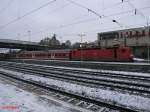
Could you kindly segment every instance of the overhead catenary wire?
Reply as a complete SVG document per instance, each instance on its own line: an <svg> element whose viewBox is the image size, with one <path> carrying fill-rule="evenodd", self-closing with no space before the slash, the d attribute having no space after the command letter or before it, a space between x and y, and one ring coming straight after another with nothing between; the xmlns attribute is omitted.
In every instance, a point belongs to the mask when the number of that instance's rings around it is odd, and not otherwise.
<svg viewBox="0 0 150 112"><path fill-rule="evenodd" d="M44 4L39 7L32 10L17 18L1 26L0 25L0 30L6 27L11 24L16 22L27 16L32 14L45 7L55 2L57 0L53 0L51 1L50 1Z"/></svg>
<svg viewBox="0 0 150 112"><path fill-rule="evenodd" d="M56 30L62 28L70 27L71 26L84 23L92 21L97 21L97 19L95 18L89 18L91 19L82 20L75 22L67 24L61 25L57 27L53 28L47 28L36 32L32 32L31 36L32 35L38 34L42 32L42 33L51 29ZM107 17L118 16L116 15L121 15L129 13L131 13L135 10L133 9L125 11L124 11L117 13L115 13L105 16L104 15L102 19ZM141 10L150 9L150 7L141 7L143 8L138 8ZM25 37L28 36L26 35L28 34L25 34L21 36ZM5 35L12 35L10 33L8 34L2 34ZM85 16L87 16L86 14Z"/></svg>
<svg viewBox="0 0 150 112"><path fill-rule="evenodd" d="M113 9L111 8L124 4L122 3L127 3L129 1L127 0L122 1L124 2L120 1L122 2L118 2L114 4L109 6L110 7L103 8L103 10L110 9L110 8ZM131 0L133 1L135 0Z"/></svg>
<svg viewBox="0 0 150 112"><path fill-rule="evenodd" d="M52 30L56 30L62 28L71 27L71 26L85 23L93 21L95 21L98 19L94 18L89 18L91 19L82 20L72 23L61 25L57 27L53 28L52 29ZM47 29L36 32L32 33L32 35L40 33L46 31L50 30L50 28L47 28ZM26 37L28 35L26 34L24 35L22 35ZM111 21L111 23L112 23L112 22Z"/></svg>
<svg viewBox="0 0 150 112"><path fill-rule="evenodd" d="M89 22L90 21L94 21L94 19L92 20L93 19L89 20L83 21L85 20L74 22L75 23L70 23L65 25L61 25L58 27L56 29L68 27L74 25L84 23L86 23L86 21ZM107 15L109 16L120 15L126 13L133 12L133 10L128 10L130 11L121 12L114 14ZM141 10L145 9L150 8L150 7L143 7L145 8L140 8ZM34 33L33 31L33 34L36 34L41 32L44 31L43 29L42 31L36 32ZM104 18L108 16L106 16L101 17ZM49 28L45 29L48 30L49 30ZM96 18L95 20L97 20ZM54 27L54 29L55 29L55 28Z"/></svg>
<svg viewBox="0 0 150 112"><path fill-rule="evenodd" d="M65 8L71 4L68 3L66 4L65 4L61 6L60 7L53 10L48 13L52 14L50 13L56 13L56 12Z"/></svg>
<svg viewBox="0 0 150 112"><path fill-rule="evenodd" d="M119 25L118 27L104 28L106 29L101 28L103 29L99 28L95 29L86 31L82 31L82 34L84 32L86 34L92 34L93 32L96 33L93 31L108 31L106 32L113 31L110 29L116 29L114 28L119 29L120 28ZM66 33L62 35L60 35L56 34L59 36L69 36L71 39L70 35L71 36L79 36L77 35L81 33L81 30L80 32L70 33ZM135 28L132 26L137 26L144 27L144 25L142 24L132 24L128 27L131 28ZM21 36L26 37L29 35L25 34L27 35L23 35ZM16 38L16 36L14 37L9 38L9 39ZM34 34L38 34L36 33L32 33L31 35ZM52 33L48 33L52 35L54 34ZM38 33L40 33L39 31ZM110 21L110 23L111 23L111 22ZM122 28L122 30L123 30L123 29ZM19 35L20 35L20 34L19 33ZM18 36L18 35L17 34L17 36ZM73 38L74 38L75 37L73 37Z"/></svg>
<svg viewBox="0 0 150 112"><path fill-rule="evenodd" d="M50 12L51 13L55 12L68 6L70 4L64 4L64 5ZM13 20L8 23L8 25L14 23L12 22L17 22L16 21L21 19L21 17L15 18L18 20L15 20L13 21ZM10 0L7 4L7 6L11 4L14 0ZM120 5L120 1L119 3L113 5L111 6L115 6ZM2 34L5 35L10 35L8 34ZM89 11L93 11L92 10L89 9ZM2 26L6 27L7 25L6 26L4 25ZM87 16L87 15L88 14L84 15ZM6 6L5 8L7 8ZM110 8L109 6L108 8ZM74 19L76 19L75 17ZM125 0L125 2L126 2L126 1ZM95 12L93 12L93 13L94 13Z"/></svg>
<svg viewBox="0 0 150 112"><path fill-rule="evenodd" d="M75 5L77 5L77 6L87 10L87 11L92 13L96 15L100 18L103 16L101 15L95 11L83 5L76 2L72 0L66 0L69 2Z"/></svg>
<svg viewBox="0 0 150 112"><path fill-rule="evenodd" d="M138 9L128 0L128 4L135 10L134 13L136 15L138 11L140 15L145 19L146 19L147 25L149 21L149 18L144 15L140 10L141 9Z"/></svg>
<svg viewBox="0 0 150 112"><path fill-rule="evenodd" d="M128 25L127 29L132 28L133 28L133 25L136 26L134 25L141 26L145 26L142 24L132 24L132 25ZM97 31L102 30L98 28L93 30L87 31L82 31L85 33L92 32L93 31ZM30 35L37 35L35 34L43 33L43 31L38 31L40 32L34 32ZM26 37L29 35L26 34L21 36ZM103 24L105 23L101 23L99 24ZM113 22L108 22L111 23ZM120 18L119 17L119 19L120 19ZM120 27L120 26L119 25L119 27ZM80 33L80 32L79 31L79 33ZM53 33L52 32L52 34L53 34ZM66 35L65 34L65 36L66 36Z"/></svg>
<svg viewBox="0 0 150 112"><path fill-rule="evenodd" d="M69 1L71 3L80 7L87 10L87 11L92 13L99 17L100 19L105 15L101 15L92 9L89 8L83 5L76 2L72 0L66 0ZM113 22L120 26L121 28L122 26L123 25L116 20L109 18L107 19L109 19Z"/></svg>
<svg viewBox="0 0 150 112"><path fill-rule="evenodd" d="M53 29L56 29L68 27L75 25L84 23L92 21L96 21L98 19L94 18L90 18L90 19L81 20L76 22L69 23L64 25L60 25L59 27ZM124 11L117 13L112 14L105 16L104 16L100 19L108 18L114 16L120 15L133 12L133 10L127 10L129 11ZM139 8L143 10L145 9L150 8L150 7L142 7L144 8ZM114 19L114 21L115 21L115 20ZM119 24L119 23L118 22L118 24ZM121 24L120 23L120 25L121 25Z"/></svg>
<svg viewBox="0 0 150 112"><path fill-rule="evenodd" d="M94 11L86 7L84 7L84 6L77 3L71 0L71 2L74 3L79 6L88 10L89 11L90 11L95 14L96 14L100 17L102 16L100 16ZM123 2L128 2L124 0ZM144 8L148 8L150 7L146 7ZM112 21L114 21L113 18ZM70 1L70 0L66 0L69 1ZM117 23L119 26L118 22ZM56 0L54 0L54 1L55 1ZM117 5L117 4L116 3L116 5ZM121 13L122 13L122 12L121 11ZM123 11L123 13L124 13L124 12ZM118 14L119 16L119 13ZM116 15L117 15L117 14L116 13ZM106 17L106 16L105 15L105 17ZM21 18L21 17L20 16L20 18ZM19 19L19 18L18 17L18 19ZM12 22L13 22L13 21L12 20ZM120 26L121 26L121 25L120 24Z"/></svg>

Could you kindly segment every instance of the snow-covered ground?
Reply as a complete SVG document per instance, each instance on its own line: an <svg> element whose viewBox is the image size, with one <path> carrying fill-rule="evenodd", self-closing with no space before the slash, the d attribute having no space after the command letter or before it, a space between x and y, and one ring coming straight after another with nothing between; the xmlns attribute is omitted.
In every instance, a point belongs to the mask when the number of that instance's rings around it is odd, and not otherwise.
<svg viewBox="0 0 150 112"><path fill-rule="evenodd" d="M67 82L57 80L41 77L38 76L25 74L17 72L9 71L11 70L0 69L0 71L6 72L15 75L19 76L25 79L28 79L36 81L40 81L40 82L48 84L55 87L61 88L63 90L77 94L83 95L94 98L98 100L110 101L119 104L133 108L140 109L148 111L150 111L150 98L143 97L141 96L133 95L126 93L122 93L115 91L106 90L99 88L86 87L86 86L74 84Z"/></svg>
<svg viewBox="0 0 150 112"><path fill-rule="evenodd" d="M72 107L68 104L57 100L51 97L47 96L39 96L33 93L30 93L14 86L9 84L7 84L3 81L0 80L0 112L72 112L72 109L76 110L76 112L80 111L78 110L85 112L85 111L88 112L88 110L81 109L78 107L76 107L76 108L72 106ZM50 103L46 102L47 101L40 99L43 98L49 99L53 102ZM57 101L58 104L56 104ZM53 103L54 101L55 103Z"/></svg>

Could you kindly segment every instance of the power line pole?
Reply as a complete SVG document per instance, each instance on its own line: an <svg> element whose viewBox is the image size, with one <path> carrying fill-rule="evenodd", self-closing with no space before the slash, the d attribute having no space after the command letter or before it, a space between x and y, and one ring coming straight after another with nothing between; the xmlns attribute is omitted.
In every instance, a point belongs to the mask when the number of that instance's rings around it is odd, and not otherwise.
<svg viewBox="0 0 150 112"><path fill-rule="evenodd" d="M83 45L83 37L87 35L83 34L78 34L78 35L81 39L80 45L81 53L80 60L82 63L83 57L82 55L83 55L82 51Z"/></svg>

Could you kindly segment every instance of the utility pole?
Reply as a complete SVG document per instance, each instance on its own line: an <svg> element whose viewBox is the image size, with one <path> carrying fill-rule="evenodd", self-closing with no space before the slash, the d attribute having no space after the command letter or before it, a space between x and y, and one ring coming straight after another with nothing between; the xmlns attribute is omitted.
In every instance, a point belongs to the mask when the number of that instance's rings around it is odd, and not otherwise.
<svg viewBox="0 0 150 112"><path fill-rule="evenodd" d="M81 61L80 59L81 63L83 59L82 53L83 55L82 50L83 44L82 46L83 42L83 37L87 35L84 34L78 34L78 35L81 39L80 47L81 49Z"/></svg>

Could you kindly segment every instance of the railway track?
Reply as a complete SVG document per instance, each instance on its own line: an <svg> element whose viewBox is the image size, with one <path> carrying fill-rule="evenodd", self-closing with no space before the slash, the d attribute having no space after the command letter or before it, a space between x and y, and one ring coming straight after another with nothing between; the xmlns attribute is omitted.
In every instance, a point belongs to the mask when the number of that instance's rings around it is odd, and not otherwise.
<svg viewBox="0 0 150 112"><path fill-rule="evenodd" d="M108 73L96 72L80 70L73 70L64 68L50 67L46 67L28 64L10 63L0 63L0 66L6 69L10 69L31 74L43 76L49 78L55 78L60 80L69 81L75 83L83 84L87 86L98 87L103 87L116 90L128 92L134 94L150 96L150 76L141 76L118 74L112 74Z"/></svg>
<svg viewBox="0 0 150 112"><path fill-rule="evenodd" d="M98 69L109 70L124 71L138 72L149 73L150 73L150 64L148 63L127 63L111 62L92 62L88 61L90 62L85 61L79 62L81 61L71 61L49 60L44 60L28 59L22 59L18 60L12 59L13 60L8 60L8 61L24 63L25 61L25 63L36 64L48 65L53 66L63 66L70 67L83 68Z"/></svg>
<svg viewBox="0 0 150 112"><path fill-rule="evenodd" d="M46 67L44 66L29 64L16 63L8 62L0 62L0 67L17 71L30 74L44 76L44 77L57 79L65 81L69 81L75 83L82 84L87 86L98 87L104 87L116 90L119 90L129 92L134 94L150 96L150 87L149 83L150 81L150 77L148 76L141 76L129 75L119 74L114 74L104 73L100 71L95 72L91 71L73 69L69 69L61 67L60 68L58 67L46 66ZM128 82L126 82L120 79L128 80ZM120 80L113 80L117 78ZM121 77L119 76L121 75ZM144 81L146 82L143 82Z"/></svg>
<svg viewBox="0 0 150 112"><path fill-rule="evenodd" d="M40 92L50 94L55 97L62 100L76 105L76 106L80 106L93 111L100 112L109 112L107 111L112 112L138 112L138 110L135 110L131 108L121 106L117 105L112 105L111 103L107 102L108 103L104 102L103 102L92 99L79 95L74 94L60 90L56 88L54 88L50 86L36 81L26 80L22 78L15 76L14 75L3 72L0 72L0 76L4 78L7 78L9 80L16 82L16 81L20 83L21 84L23 83L25 86L30 87L31 90Z"/></svg>

